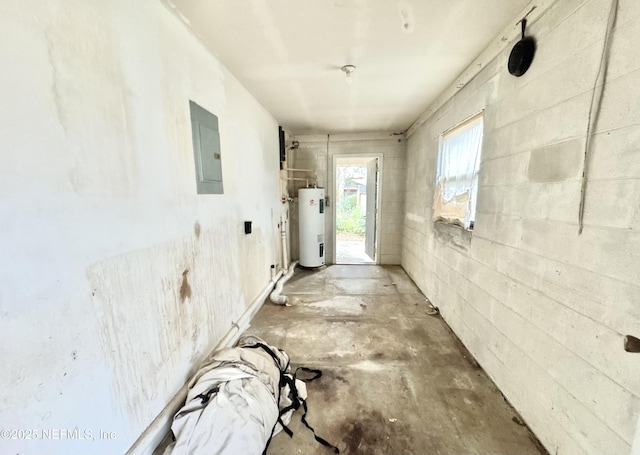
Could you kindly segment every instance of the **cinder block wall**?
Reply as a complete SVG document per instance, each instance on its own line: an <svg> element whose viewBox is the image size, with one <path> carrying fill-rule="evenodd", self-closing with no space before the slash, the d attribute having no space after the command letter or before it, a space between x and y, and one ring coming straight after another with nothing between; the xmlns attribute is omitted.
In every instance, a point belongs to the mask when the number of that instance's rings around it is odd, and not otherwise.
<svg viewBox="0 0 640 455"><path fill-rule="evenodd" d="M623 334L640 335L640 56L636 42L640 36L640 1L621 0L612 43L610 64L588 174L584 233L578 236L578 209L588 113L610 4L608 0L559 0L528 29L538 40L537 56L529 72L519 79L509 75L505 67L513 41L463 89L443 105L408 137L407 180L402 265L429 299L441 309L442 315L552 454L629 454L640 407L640 360L623 350ZM476 226L472 234L431 221L439 134L480 109L485 109L485 128Z"/></svg>
<svg viewBox="0 0 640 455"><path fill-rule="evenodd" d="M327 208L325 220L326 264L334 263L333 252L333 225L334 201L333 190L334 186L333 161L335 155L366 155L382 154L383 160L381 179L381 200L378 233L380 240L379 263L384 264L400 264L401 260L402 228L403 230L402 216L405 198L406 154L406 142L403 136L381 133L365 134L333 135L301 135L294 137L300 144L297 150L290 152L291 166L296 168L315 169L318 177L318 186L326 188L326 194L330 196L330 204ZM291 211L292 217L292 230L291 241L292 257L298 257L297 224L297 203L293 203ZM297 196L297 188L304 187L304 182L295 182L290 192L292 196Z"/></svg>

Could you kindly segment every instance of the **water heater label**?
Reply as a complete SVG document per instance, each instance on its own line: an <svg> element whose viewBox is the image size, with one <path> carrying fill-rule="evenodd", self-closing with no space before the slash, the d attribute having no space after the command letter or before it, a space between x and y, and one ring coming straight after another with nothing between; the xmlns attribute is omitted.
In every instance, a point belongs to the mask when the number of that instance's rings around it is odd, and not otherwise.
<svg viewBox="0 0 640 455"><path fill-rule="evenodd" d="M320 234L319 236L318 234L318 243L323 243L324 241L324 235Z"/></svg>

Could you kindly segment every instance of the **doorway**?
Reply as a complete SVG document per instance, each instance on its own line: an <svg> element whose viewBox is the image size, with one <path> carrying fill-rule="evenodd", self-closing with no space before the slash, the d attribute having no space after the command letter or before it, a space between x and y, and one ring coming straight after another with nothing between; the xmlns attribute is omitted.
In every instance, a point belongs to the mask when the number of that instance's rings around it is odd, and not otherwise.
<svg viewBox="0 0 640 455"><path fill-rule="evenodd" d="M380 195L380 183L379 179L382 157L381 153L370 155L334 155L334 248L335 264L374 264L378 262L379 239L378 230Z"/></svg>

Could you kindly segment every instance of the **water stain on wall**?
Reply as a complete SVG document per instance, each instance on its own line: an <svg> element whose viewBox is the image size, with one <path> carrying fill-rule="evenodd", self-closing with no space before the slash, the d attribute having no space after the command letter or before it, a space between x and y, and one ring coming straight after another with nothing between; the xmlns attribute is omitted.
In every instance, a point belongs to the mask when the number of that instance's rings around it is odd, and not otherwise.
<svg viewBox="0 0 640 455"><path fill-rule="evenodd" d="M194 225L194 233L197 239L200 237L201 231L201 226L199 222L197 220Z"/></svg>
<svg viewBox="0 0 640 455"><path fill-rule="evenodd" d="M104 260L87 268L87 278L95 294L92 298L96 315L100 323L99 335L105 361L111 371L111 394L113 403L134 433L143 431L188 378L190 370L228 331L233 319L244 310L242 295L243 282L237 256L239 237L235 232L236 220L224 220L214 229L202 231L199 240L193 235ZM182 304L189 297L189 304Z"/></svg>
<svg viewBox="0 0 640 455"><path fill-rule="evenodd" d="M191 297L192 293L191 287L188 281L187 274L188 276L189 270L190 269L185 269L182 274L182 281L179 292L181 302L185 303L184 302L186 299Z"/></svg>
<svg viewBox="0 0 640 455"><path fill-rule="evenodd" d="M74 14L56 14L56 27L50 27L46 33L51 82L51 97L54 103L57 119L66 134L65 155L68 172L68 183L74 191L81 194L120 195L131 195L137 187L138 162L133 151L135 140L135 120L130 93L128 89L120 55L111 38L112 25L108 15L100 14L101 10L97 3L85 2L74 5ZM78 21L78 17L90 17L92 21Z"/></svg>

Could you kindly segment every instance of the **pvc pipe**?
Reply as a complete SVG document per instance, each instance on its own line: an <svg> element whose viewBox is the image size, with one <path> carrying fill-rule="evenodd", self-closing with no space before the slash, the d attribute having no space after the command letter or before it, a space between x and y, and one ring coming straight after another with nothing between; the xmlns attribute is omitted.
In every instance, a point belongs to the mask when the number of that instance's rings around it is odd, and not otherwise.
<svg viewBox="0 0 640 455"><path fill-rule="evenodd" d="M315 172L315 170L311 169L290 168L289 168L282 169L286 171L301 172Z"/></svg>
<svg viewBox="0 0 640 455"><path fill-rule="evenodd" d="M283 290L284 284L294 275L295 268L298 264L298 261L293 261L288 268L288 272L277 282L274 290L270 295L270 300L275 304L284 305L288 305L288 297L281 294Z"/></svg>
<svg viewBox="0 0 640 455"><path fill-rule="evenodd" d="M218 344L214 351L230 346L233 346L239 337L239 335L249 327L249 321L253 318L264 302L272 289L282 277L285 271L281 270L269 281L268 284L261 292L252 303L248 310L243 313L238 320L238 321L232 324L232 328Z"/></svg>
<svg viewBox="0 0 640 455"><path fill-rule="evenodd" d="M309 179L307 178L288 178L285 180L300 181L304 181L307 187L309 186Z"/></svg>
<svg viewBox="0 0 640 455"><path fill-rule="evenodd" d="M284 214L281 215L280 232L281 236L282 258L282 267L285 274L288 270L287 266L289 262L287 242L287 238L286 225L287 222Z"/></svg>

